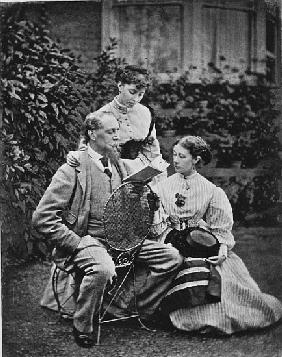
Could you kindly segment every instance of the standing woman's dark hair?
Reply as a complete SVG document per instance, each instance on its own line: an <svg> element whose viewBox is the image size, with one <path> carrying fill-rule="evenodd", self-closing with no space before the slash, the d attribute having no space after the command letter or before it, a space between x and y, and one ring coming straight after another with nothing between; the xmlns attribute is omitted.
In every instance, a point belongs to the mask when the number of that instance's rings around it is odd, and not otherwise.
<svg viewBox="0 0 282 357"><path fill-rule="evenodd" d="M198 136L186 136L176 141L177 142L173 145L179 145L189 151L193 158L197 158L198 155L201 159L201 162L205 165L209 163L210 162L212 158L212 154L209 146L206 142L205 140Z"/></svg>
<svg viewBox="0 0 282 357"><path fill-rule="evenodd" d="M149 71L143 68L132 65L131 65L126 66L126 67L118 69L117 73L116 74L116 83L121 82L121 84L135 84L137 89L147 88L150 84L151 80L150 76Z"/></svg>

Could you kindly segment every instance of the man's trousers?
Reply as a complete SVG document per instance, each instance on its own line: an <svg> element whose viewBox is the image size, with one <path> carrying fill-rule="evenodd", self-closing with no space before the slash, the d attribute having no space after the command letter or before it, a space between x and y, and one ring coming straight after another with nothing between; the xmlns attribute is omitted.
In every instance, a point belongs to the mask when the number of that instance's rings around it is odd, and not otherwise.
<svg viewBox="0 0 282 357"><path fill-rule="evenodd" d="M76 301L73 319L74 326L81 332L92 332L93 328L93 322L97 316L106 286L111 280L115 274L115 267L112 259L105 247L98 239L86 235L82 240L78 247L77 252L73 258L73 262L80 272L82 272L82 277L79 281L79 291ZM146 267L148 272L141 290L139 291L142 310L146 310L146 314L151 315L155 311L173 279L176 275L184 259L175 248L169 245L149 240L145 240L136 259L136 265L139 262ZM47 287L44 294L47 296ZM49 294L49 305L51 302Z"/></svg>

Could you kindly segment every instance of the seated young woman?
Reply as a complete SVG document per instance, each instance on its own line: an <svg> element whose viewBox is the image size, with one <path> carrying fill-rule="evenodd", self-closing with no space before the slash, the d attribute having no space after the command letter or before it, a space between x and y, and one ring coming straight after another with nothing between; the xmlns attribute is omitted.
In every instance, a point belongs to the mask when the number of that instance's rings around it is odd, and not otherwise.
<svg viewBox="0 0 282 357"><path fill-rule="evenodd" d="M235 244L232 232L233 219L231 205L224 191L198 173L196 168L200 164L207 164L211 159L211 155L208 145L201 137L187 136L179 140L173 147L173 161L176 173L152 187L160 198L161 208L158 212L158 220L165 228L160 236L163 241L175 245L186 258L183 268L177 276L178 284L173 285L163 300L162 306L164 310L168 309L170 319L173 325L180 330L208 332L215 331L225 334L231 334L238 331L267 327L282 318L282 303L273 296L263 293L250 275L244 263L232 250ZM215 299L205 300L200 296L194 296L203 293L203 285L208 290L208 284L215 280ZM181 306L179 297L176 293L183 292L195 284L194 280L198 280L198 287L191 293L185 296L185 303ZM200 274L198 279L193 279L193 274ZM208 276L200 276L210 269ZM185 276L190 278L185 280Z"/></svg>

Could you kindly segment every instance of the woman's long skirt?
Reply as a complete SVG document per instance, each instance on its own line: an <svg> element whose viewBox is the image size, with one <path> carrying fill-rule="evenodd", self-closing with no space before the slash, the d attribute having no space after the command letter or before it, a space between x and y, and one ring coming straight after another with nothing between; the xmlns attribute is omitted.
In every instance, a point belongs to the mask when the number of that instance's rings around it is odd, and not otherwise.
<svg viewBox="0 0 282 357"><path fill-rule="evenodd" d="M188 331L200 330L203 332L208 332L215 330L224 334L231 334L238 331L260 328L268 326L282 318L282 305L280 301L274 297L270 295L262 293L258 286L251 276L242 260L235 254L235 253L231 252L224 263L217 268L221 276L222 281L221 302L197 306L190 308L183 308L170 313L170 318L173 325L178 329Z"/></svg>

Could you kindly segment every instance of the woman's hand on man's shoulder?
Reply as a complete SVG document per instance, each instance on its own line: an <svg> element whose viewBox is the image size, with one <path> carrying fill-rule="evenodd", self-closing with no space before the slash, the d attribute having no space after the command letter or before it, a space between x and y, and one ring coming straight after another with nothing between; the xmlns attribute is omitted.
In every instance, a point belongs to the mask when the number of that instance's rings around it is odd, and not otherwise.
<svg viewBox="0 0 282 357"><path fill-rule="evenodd" d="M66 160L67 164L72 167L76 167L80 165L80 160L79 151L70 151L67 155Z"/></svg>

